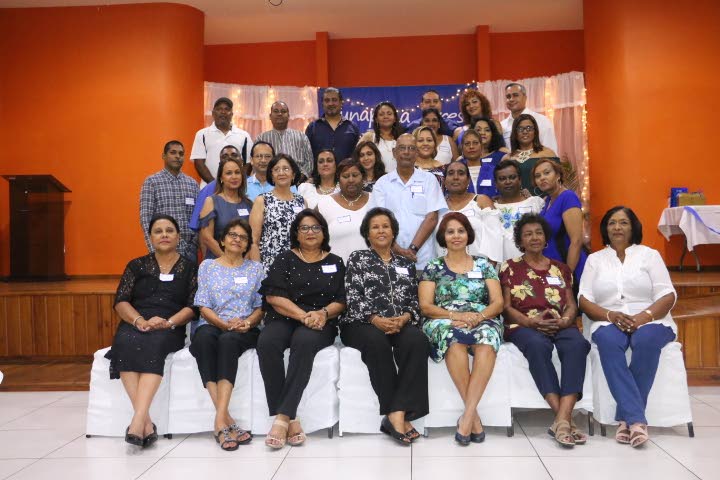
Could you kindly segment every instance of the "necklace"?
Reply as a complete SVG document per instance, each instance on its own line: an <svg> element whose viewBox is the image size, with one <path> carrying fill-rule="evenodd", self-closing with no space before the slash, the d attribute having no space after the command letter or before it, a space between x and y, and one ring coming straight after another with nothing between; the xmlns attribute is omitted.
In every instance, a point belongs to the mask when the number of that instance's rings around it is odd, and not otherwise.
<svg viewBox="0 0 720 480"><path fill-rule="evenodd" d="M165 265L161 264L160 261L156 258L160 272L161 273L165 274L169 272L177 261L179 257L179 254L175 255L177 256L173 256L173 259Z"/></svg>
<svg viewBox="0 0 720 480"><path fill-rule="evenodd" d="M317 189L318 193L322 195L326 195L334 193L336 186L332 186L334 187L327 189L323 188L320 184L320 186L317 186Z"/></svg>
<svg viewBox="0 0 720 480"><path fill-rule="evenodd" d="M341 191L340 193L340 196L345 200L349 207L353 207L355 203L359 201L362 197L364 192L362 192L353 200L348 200Z"/></svg>
<svg viewBox="0 0 720 480"><path fill-rule="evenodd" d="M522 164L528 160L534 152L535 151L531 148L528 150L518 150L514 157L515 160Z"/></svg>
<svg viewBox="0 0 720 480"><path fill-rule="evenodd" d="M305 263L312 263L308 261L303 254L302 249L298 247L298 252ZM324 253L321 249L320 252L318 260L321 259ZM316 259L315 261L317 261Z"/></svg>

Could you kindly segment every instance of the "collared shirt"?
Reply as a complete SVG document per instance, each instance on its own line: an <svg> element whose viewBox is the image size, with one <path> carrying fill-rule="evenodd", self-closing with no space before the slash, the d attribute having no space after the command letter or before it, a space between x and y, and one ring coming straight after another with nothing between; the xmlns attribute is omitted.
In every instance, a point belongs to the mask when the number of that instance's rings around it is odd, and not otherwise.
<svg viewBox="0 0 720 480"><path fill-rule="evenodd" d="M289 155L294 159L302 171L307 177L311 176L313 168L313 153L307 136L300 131L287 128L287 129L282 131L274 129L262 133L256 138L255 142L264 141L272 145L276 153L281 153Z"/></svg>
<svg viewBox="0 0 720 480"><path fill-rule="evenodd" d="M534 117L538 125L540 143L557 154L559 154L557 142L554 130L553 124L547 117L543 115L525 108L521 114L528 114ZM503 136L505 140L507 148L511 149L510 138L514 119L511 114L500 123L503 129Z"/></svg>
<svg viewBox="0 0 720 480"><path fill-rule="evenodd" d="M176 176L170 173L166 168L145 179L141 189L140 204L140 220L147 248L151 253L153 250L148 232L150 221L154 215L161 214L169 215L176 219L180 228L180 239L178 247L178 252L191 258L196 258L193 251L197 248L195 242L195 235L188 226L198 194L198 185L195 180L181 172Z"/></svg>
<svg viewBox="0 0 720 480"><path fill-rule="evenodd" d="M324 116L310 123L306 129L305 134L309 139L314 159L321 149L328 148L333 148L337 163L346 158L351 157L352 153L360 138L360 133L358 127L354 123L347 119L342 119L334 130Z"/></svg>
<svg viewBox="0 0 720 480"><path fill-rule="evenodd" d="M214 123L210 126L197 131L194 141L190 157L191 162L197 159L205 159L205 164L213 177L216 176L220 161L219 154L223 147L230 145L235 146L239 151L245 162L248 162L253 144L252 140L247 132L234 125L231 125L231 130L226 134L216 127ZM201 186L207 185L203 181Z"/></svg>
<svg viewBox="0 0 720 480"><path fill-rule="evenodd" d="M399 232L396 242L403 248L408 248L428 213L437 211L442 214L448 207L437 180L434 175L416 168L407 183L403 183L396 170L389 173L378 179L375 184L368 209L375 207L385 207L393 212L399 224ZM429 237L422 245L417 253L417 259L416 266L419 271L423 269L427 263L433 256L433 241Z"/></svg>
<svg viewBox="0 0 720 480"><path fill-rule="evenodd" d="M262 183L257 179L256 175L252 175L247 178L247 184L246 195L248 199L253 203L257 197L262 194L270 192L274 189L274 186L267 182ZM292 193L297 193L297 189L294 185L290 189Z"/></svg>

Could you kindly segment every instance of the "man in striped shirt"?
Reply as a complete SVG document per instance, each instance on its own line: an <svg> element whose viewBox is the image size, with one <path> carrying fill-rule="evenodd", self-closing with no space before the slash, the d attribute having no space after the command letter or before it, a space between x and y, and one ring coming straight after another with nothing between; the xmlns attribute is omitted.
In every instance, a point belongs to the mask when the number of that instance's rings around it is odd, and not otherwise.
<svg viewBox="0 0 720 480"><path fill-rule="evenodd" d="M296 162L302 171L307 177L311 177L313 166L313 158L310 143L306 135L300 131L288 128L289 118L289 109L286 103L282 101L277 101L272 104L269 117L274 129L262 133L257 137L255 141L263 141L272 145L276 153L283 153L291 156Z"/></svg>

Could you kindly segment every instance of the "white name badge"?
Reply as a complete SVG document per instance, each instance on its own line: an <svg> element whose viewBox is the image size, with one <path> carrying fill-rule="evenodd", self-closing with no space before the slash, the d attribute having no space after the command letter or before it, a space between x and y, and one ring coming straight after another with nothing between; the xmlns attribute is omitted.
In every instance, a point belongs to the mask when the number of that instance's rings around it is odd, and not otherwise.
<svg viewBox="0 0 720 480"><path fill-rule="evenodd" d="M528 206L520 206L518 210L519 214L522 215L528 213L532 213L532 208Z"/></svg>
<svg viewBox="0 0 720 480"><path fill-rule="evenodd" d="M249 213L247 209L243 208L241 209L237 209L237 212L239 216L249 216Z"/></svg>
<svg viewBox="0 0 720 480"><path fill-rule="evenodd" d="M301 207L297 206L293 206L293 209L294 213L299 213L304 209Z"/></svg>
<svg viewBox="0 0 720 480"><path fill-rule="evenodd" d="M485 179L480 182L480 186L483 187L488 187L492 186L492 182L491 179Z"/></svg>
<svg viewBox="0 0 720 480"><path fill-rule="evenodd" d="M195 204L195 199L191 197L186 197L185 200L185 204L187 205L194 206Z"/></svg>
<svg viewBox="0 0 720 480"><path fill-rule="evenodd" d="M337 271L337 266L335 265L322 265L322 269L323 273L336 273Z"/></svg>
<svg viewBox="0 0 720 480"><path fill-rule="evenodd" d="M345 215L347 216L343 216L337 217L337 222L340 223L347 223L351 222L351 216L349 215Z"/></svg>
<svg viewBox="0 0 720 480"><path fill-rule="evenodd" d="M403 275L409 275L409 271L408 268L395 266L396 273Z"/></svg>
<svg viewBox="0 0 720 480"><path fill-rule="evenodd" d="M244 276L242 277L234 277L234 283L237 284L247 284L248 282L248 278Z"/></svg>
<svg viewBox="0 0 720 480"><path fill-rule="evenodd" d="M482 158L481 161L483 163L491 163L493 159L490 157L486 158Z"/></svg>
<svg viewBox="0 0 720 480"><path fill-rule="evenodd" d="M164 282L168 282L173 281L174 277L174 274L162 274L162 272L159 276L160 281Z"/></svg>
<svg viewBox="0 0 720 480"><path fill-rule="evenodd" d="M546 276L546 281L548 284L549 285L558 285L558 286L562 284L560 278L552 276L548 276L547 278Z"/></svg>
<svg viewBox="0 0 720 480"><path fill-rule="evenodd" d="M474 210L470 209L466 209L460 212L465 215L467 217L475 217Z"/></svg>
<svg viewBox="0 0 720 480"><path fill-rule="evenodd" d="M424 190L423 185L412 185L410 189L411 189L411 193L424 193Z"/></svg>
<svg viewBox="0 0 720 480"><path fill-rule="evenodd" d="M467 277L471 279L482 279L483 277L483 272L481 271L471 271L467 272Z"/></svg>

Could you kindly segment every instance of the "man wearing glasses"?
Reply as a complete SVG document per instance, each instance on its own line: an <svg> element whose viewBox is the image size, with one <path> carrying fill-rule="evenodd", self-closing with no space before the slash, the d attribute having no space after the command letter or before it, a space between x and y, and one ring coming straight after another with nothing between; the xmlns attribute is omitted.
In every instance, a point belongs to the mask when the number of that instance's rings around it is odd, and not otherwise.
<svg viewBox="0 0 720 480"><path fill-rule="evenodd" d="M312 173L313 165L313 158L310 143L306 135L300 131L288 128L289 118L289 108L285 102L281 101L277 101L272 104L269 117L274 129L263 132L256 138L256 142L262 141L270 144L276 153L283 153L292 157L296 162L305 176L310 177Z"/></svg>
<svg viewBox="0 0 720 480"><path fill-rule="evenodd" d="M553 123L545 116L526 108L527 96L525 87L518 83L509 83L505 89L506 106L512 114L501 122L506 147L510 149L510 139L514 119L523 114L528 114L534 117L539 127L539 140L542 145L559 154Z"/></svg>

